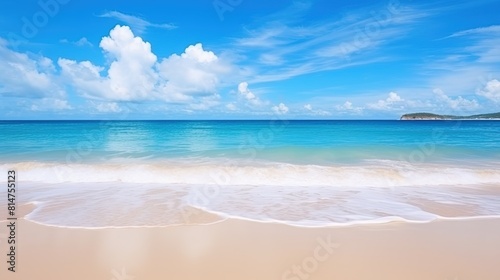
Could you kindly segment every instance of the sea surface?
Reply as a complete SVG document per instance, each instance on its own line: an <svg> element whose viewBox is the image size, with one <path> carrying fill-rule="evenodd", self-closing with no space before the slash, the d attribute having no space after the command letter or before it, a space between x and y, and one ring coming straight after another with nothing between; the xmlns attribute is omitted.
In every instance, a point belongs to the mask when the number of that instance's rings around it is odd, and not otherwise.
<svg viewBox="0 0 500 280"><path fill-rule="evenodd" d="M6 183L8 169L17 172L17 203L35 203L36 209L26 218L39 223L57 226L94 228L109 227L160 226L213 223L229 218L247 219L255 221L284 223L297 226L338 226L362 223L378 223L392 221L427 222L439 219L462 219L500 215L500 121L288 121L276 119L265 121L0 121L0 181ZM6 209L7 198L6 187L0 190L0 209ZM0 211L0 220L5 219L5 211Z"/></svg>

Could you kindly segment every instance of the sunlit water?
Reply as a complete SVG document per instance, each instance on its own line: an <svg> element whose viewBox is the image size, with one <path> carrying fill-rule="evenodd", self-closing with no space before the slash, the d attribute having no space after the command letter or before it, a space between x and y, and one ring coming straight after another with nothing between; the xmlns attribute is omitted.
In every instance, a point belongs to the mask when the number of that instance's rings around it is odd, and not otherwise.
<svg viewBox="0 0 500 280"><path fill-rule="evenodd" d="M20 203L35 202L38 208L27 217L34 221L51 225L81 227L159 226L192 223L211 223L230 217L260 221L279 222L302 226L339 225L390 221L394 220L424 222L440 218L456 218L500 215L500 122L490 121L287 121L124 121L0 122L0 172L5 183L7 170L15 169L18 175L18 199ZM6 189L0 189L0 208L6 203Z"/></svg>

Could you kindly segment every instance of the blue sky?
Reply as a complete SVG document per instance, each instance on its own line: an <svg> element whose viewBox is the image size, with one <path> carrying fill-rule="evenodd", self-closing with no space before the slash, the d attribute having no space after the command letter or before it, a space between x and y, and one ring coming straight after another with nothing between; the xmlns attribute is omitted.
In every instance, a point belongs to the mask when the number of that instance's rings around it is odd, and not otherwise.
<svg viewBox="0 0 500 280"><path fill-rule="evenodd" d="M469 114L500 111L500 2L493 0L465 1L421 1L407 0L361 1L306 1L214 0L155 1L145 0L133 3L129 1L22 0L1 2L0 10L0 119L266 119L278 117L292 119L395 119L407 112L430 112L452 114Z"/></svg>

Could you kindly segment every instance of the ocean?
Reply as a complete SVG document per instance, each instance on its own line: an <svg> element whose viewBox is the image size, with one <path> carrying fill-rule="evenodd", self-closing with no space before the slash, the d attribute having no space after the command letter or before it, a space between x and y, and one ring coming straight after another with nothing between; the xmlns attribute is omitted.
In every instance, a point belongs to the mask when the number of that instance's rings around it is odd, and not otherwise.
<svg viewBox="0 0 500 280"><path fill-rule="evenodd" d="M18 180L17 203L32 203L37 207L26 219L53 226L94 228L113 227L160 226L213 223L229 218L246 219L255 221L284 223L296 226L337 226L395 221L414 222L427 222L438 219L464 219L500 215L500 121L290 121L276 119L265 121L0 121L0 166L1 182L7 182L7 170L16 170ZM5 209L7 201L6 187L0 190L0 207Z"/></svg>

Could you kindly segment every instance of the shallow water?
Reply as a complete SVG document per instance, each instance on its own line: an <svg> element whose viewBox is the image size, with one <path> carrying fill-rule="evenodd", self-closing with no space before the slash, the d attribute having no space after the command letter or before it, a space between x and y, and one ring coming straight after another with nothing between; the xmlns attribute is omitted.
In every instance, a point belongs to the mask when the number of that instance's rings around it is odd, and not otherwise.
<svg viewBox="0 0 500 280"><path fill-rule="evenodd" d="M27 218L40 223L61 226L84 227L159 226L193 223L211 223L230 217L260 221L279 222L302 226L319 226L394 221L426 222L439 218L462 218L500 215L500 122L480 121L444 122L362 121L182 121L92 122L73 121L51 122L0 122L0 174L7 174L7 170L14 169L18 175L18 203L36 202L37 208ZM7 199L1 199L0 207L4 208ZM6 198L6 191L1 189L0 196Z"/></svg>

